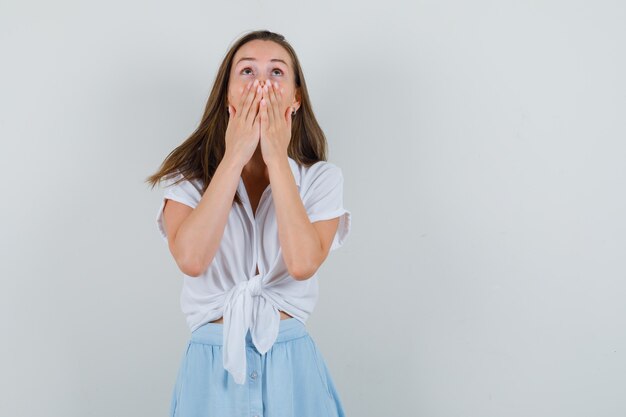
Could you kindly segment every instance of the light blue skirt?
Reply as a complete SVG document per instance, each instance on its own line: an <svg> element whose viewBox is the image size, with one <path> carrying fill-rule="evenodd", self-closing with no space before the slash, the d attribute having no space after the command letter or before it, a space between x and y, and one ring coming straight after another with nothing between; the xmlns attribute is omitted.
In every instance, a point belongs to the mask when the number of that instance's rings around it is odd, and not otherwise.
<svg viewBox="0 0 626 417"><path fill-rule="evenodd" d="M247 366L247 382L242 385L236 384L233 378L223 367L222 357L223 339L223 323L207 323L193 332L182 359L171 398L170 417L345 417L341 401L324 359L303 323L295 318L282 319L276 341L267 354L261 355L253 345L250 332L246 334Z"/></svg>

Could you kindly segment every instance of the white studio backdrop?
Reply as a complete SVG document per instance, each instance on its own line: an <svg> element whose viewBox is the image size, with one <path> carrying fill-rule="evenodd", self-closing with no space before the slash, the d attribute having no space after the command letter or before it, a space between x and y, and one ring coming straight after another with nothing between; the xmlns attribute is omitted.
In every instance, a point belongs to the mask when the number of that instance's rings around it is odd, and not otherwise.
<svg viewBox="0 0 626 417"><path fill-rule="evenodd" d="M348 416L501 417L626 416L626 269L625 265L626 113L626 5L617 1L549 1L287 2L1 1L0 6L1 83L2 253L0 289L0 415L14 417L165 416L181 355L189 335L178 303L182 277L153 223L162 193L142 182L198 124L220 61L233 40L249 30L268 29L285 35L299 54L316 114L329 141L329 160L342 167L345 179L345 205L353 214L352 232L345 246L327 259L320 272L320 301L306 325L328 362Z"/></svg>

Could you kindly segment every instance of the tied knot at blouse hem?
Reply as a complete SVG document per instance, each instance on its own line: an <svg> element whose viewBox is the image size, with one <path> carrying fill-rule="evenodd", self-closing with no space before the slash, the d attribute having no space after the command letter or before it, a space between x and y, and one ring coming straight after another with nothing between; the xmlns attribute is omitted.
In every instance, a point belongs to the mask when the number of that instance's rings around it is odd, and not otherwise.
<svg viewBox="0 0 626 417"><path fill-rule="evenodd" d="M246 361L246 335L249 329L252 340L259 353L265 354L272 346L278 336L281 309L304 324L317 303L319 286L317 273L306 280L299 281L290 276L282 257L278 235L278 228L270 185L264 190L254 215L244 182L240 176L237 190L242 200L242 206L234 203L230 211L220 245L212 261L204 273L196 278L184 275L180 297L181 309L192 332L204 324L223 317L223 365L239 385L245 383ZM339 225L330 248L331 252L343 246L351 228L351 214L343 205L343 171L335 164L325 161L319 161L308 167L300 165L289 156L289 163L302 201L311 222L339 217ZM202 183L198 180L188 181L178 174L164 181L166 185L156 218L157 228L163 240L167 243L167 234L164 225L163 210L167 198L195 208L202 197Z"/></svg>

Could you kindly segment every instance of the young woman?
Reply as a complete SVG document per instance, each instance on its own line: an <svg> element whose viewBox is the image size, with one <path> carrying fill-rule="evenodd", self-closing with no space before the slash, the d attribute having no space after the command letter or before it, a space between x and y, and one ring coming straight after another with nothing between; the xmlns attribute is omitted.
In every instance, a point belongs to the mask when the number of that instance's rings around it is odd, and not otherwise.
<svg viewBox="0 0 626 417"><path fill-rule="evenodd" d="M304 326L318 299L318 278L316 272L331 251L342 246L350 230L350 212L343 207L343 177L341 168L326 161L326 139L313 114L302 70L294 50L281 35L267 31L256 31L244 35L230 48L221 65L199 126L189 138L169 154L158 172L147 179L153 186L163 180L167 185L156 218L158 228L183 276L181 307L191 331L191 337L183 356L171 400L170 417L344 417L344 410L324 358Z"/></svg>

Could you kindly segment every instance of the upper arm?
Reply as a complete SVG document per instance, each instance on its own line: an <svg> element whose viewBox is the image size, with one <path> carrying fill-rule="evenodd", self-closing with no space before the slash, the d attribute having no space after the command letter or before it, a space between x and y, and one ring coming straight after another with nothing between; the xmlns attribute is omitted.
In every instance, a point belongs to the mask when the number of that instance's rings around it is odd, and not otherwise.
<svg viewBox="0 0 626 417"><path fill-rule="evenodd" d="M181 224L193 210L193 208L183 203L165 197L163 203L162 224L163 230L164 230L170 251L174 254L174 244L177 232Z"/></svg>
<svg viewBox="0 0 626 417"><path fill-rule="evenodd" d="M162 238L167 242L171 252L175 259L177 259L174 243L179 229L182 223L198 204L201 198L201 190L191 182L181 178L181 174L177 174L172 178L165 180L166 186L156 218L157 228Z"/></svg>
<svg viewBox="0 0 626 417"><path fill-rule="evenodd" d="M325 260L329 253L335 236L338 229L339 221L339 216L331 219L326 220L322 220L316 221L312 223L315 228L320 240L321 244L321 251L322 255L319 261L320 264Z"/></svg>
<svg viewBox="0 0 626 417"><path fill-rule="evenodd" d="M310 221L315 227L321 240L325 259L329 251L337 249L343 245L350 231L351 225L351 212L343 206L343 188L344 180L342 170L332 163L325 162L312 165L303 198L303 203Z"/></svg>

